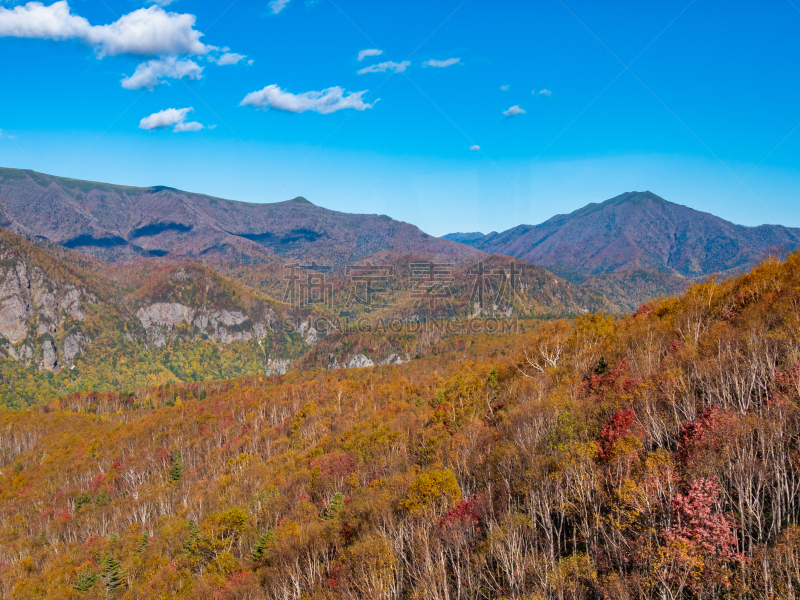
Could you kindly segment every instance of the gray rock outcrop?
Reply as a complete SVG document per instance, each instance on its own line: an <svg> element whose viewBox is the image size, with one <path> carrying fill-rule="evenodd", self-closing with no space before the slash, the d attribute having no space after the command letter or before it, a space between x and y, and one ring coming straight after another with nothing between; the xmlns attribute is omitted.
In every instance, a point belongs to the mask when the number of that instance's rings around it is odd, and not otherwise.
<svg viewBox="0 0 800 600"><path fill-rule="evenodd" d="M363 354L356 354L350 358L346 365L346 368L362 368L375 366L373 362Z"/></svg>
<svg viewBox="0 0 800 600"><path fill-rule="evenodd" d="M331 354L328 355L326 368L329 369L334 369L339 368L339 365L335 355L331 353Z"/></svg>
<svg viewBox="0 0 800 600"><path fill-rule="evenodd" d="M405 360L395 353L392 353L380 362L381 365L398 365L407 362L408 358Z"/></svg>
<svg viewBox="0 0 800 600"><path fill-rule="evenodd" d="M45 340L42 345L42 349L43 353L42 360L39 366L40 370L45 370L54 371L57 364L57 354L54 346L50 340Z"/></svg>
<svg viewBox="0 0 800 600"><path fill-rule="evenodd" d="M94 295L76 287L73 283L52 277L38 266L29 264L9 246L0 247L0 285L0 336L9 343L3 348L9 357L29 365L37 356L39 369L54 371L60 364L57 340L63 335L62 352L68 357L65 362L71 362L88 340L80 334L76 338L74 321L83 322L86 318L85 305L94 304L97 300Z"/></svg>
<svg viewBox="0 0 800 600"><path fill-rule="evenodd" d="M290 359L275 359L269 358L267 361L266 375L281 375L285 374L288 370L291 363Z"/></svg>
<svg viewBox="0 0 800 600"><path fill-rule="evenodd" d="M267 313L266 322L252 323L247 315L239 311L213 310L202 307L196 309L179 303L156 303L141 307L137 310L136 315L146 332L148 340L157 347L163 347L169 339L174 338L173 329L182 324L190 325L193 339L203 336L215 342L226 344L238 341L260 340L267 337L275 318L271 310Z"/></svg>

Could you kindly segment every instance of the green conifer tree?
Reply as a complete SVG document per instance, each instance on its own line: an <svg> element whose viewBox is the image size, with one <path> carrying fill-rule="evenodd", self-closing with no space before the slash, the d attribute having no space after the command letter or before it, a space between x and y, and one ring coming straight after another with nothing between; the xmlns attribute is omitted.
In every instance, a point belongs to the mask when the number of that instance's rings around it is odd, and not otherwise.
<svg viewBox="0 0 800 600"><path fill-rule="evenodd" d="M180 480L184 474L185 466L181 455L178 449L176 447L172 452L170 458L171 465L169 472L169 478L170 482L174 483Z"/></svg>
<svg viewBox="0 0 800 600"><path fill-rule="evenodd" d="M198 540L200 536L199 527L197 523L191 518L188 523L189 530L190 534L187 540L184 545L184 550L185 554L190 554L191 550Z"/></svg>
<svg viewBox="0 0 800 600"><path fill-rule="evenodd" d="M595 366L594 372L596 375L601 376L605 375L609 371L609 366L604 356L601 356L596 367Z"/></svg>
<svg viewBox="0 0 800 600"><path fill-rule="evenodd" d="M108 554L102 561L103 571L103 578L105 582L107 594L110 598L115 591L124 585L123 576L119 562L114 558L112 554Z"/></svg>
<svg viewBox="0 0 800 600"><path fill-rule="evenodd" d="M250 560L253 562L259 562L265 558L269 549L273 543L275 538L275 534L272 530L268 530L267 532L261 535L251 555Z"/></svg>
<svg viewBox="0 0 800 600"><path fill-rule="evenodd" d="M344 497L341 492L337 492L333 497L330 502L324 513L322 518L327 521L332 520L344 506Z"/></svg>
<svg viewBox="0 0 800 600"><path fill-rule="evenodd" d="M88 591L93 587L99 578L99 574L94 571L83 571L78 577L76 583L72 586L75 590L82 591Z"/></svg>

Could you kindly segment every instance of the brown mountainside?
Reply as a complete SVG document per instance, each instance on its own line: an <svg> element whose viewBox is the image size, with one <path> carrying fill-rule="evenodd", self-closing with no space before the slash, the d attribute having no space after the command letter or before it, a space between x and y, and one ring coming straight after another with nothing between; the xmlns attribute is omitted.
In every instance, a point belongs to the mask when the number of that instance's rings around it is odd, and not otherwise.
<svg viewBox="0 0 800 600"><path fill-rule="evenodd" d="M35 235L108 262L149 257L220 259L245 264L282 260L323 261L335 264L343 264L383 250L424 253L461 260L478 258L483 253L461 244L427 235L415 226L380 215L361 215L336 212L317 206L302 198L268 204L253 204L222 199L161 186L141 188L67 179L18 169L0 169L0 225L18 233Z"/></svg>
<svg viewBox="0 0 800 600"><path fill-rule="evenodd" d="M800 300L800 252L782 262L771 260L741 277L692 285L681 297L658 299L623 320L594 315L537 324L518 333L443 336L417 359L365 368L293 371L280 376L259 375L228 381L149 386L122 393L81 393L48 401L25 411L0 411L0 593L7 600L84 599L367 600L628 599L797 599L800 557L798 440L800 435L800 334L796 309ZM359 353L370 339L340 341ZM407 339L409 355L422 348Z"/></svg>
<svg viewBox="0 0 800 600"><path fill-rule="evenodd" d="M140 386L205 380L284 371L292 366L358 366L377 363L394 355L396 361L420 354L433 338L421 344L405 335L385 340L377 323L421 323L433 320L495 320L538 319L596 312L620 312L620 306L594 290L582 288L537 266L496 254L470 264L442 263L440 254L410 254L386 251L372 255L372 264L391 273L384 281L372 280L369 292L364 275L370 272L370 263L362 260L353 273L346 264L330 268L322 280L333 298L329 304L312 301L319 290L308 269L298 269L297 301L285 301L286 270L282 261L248 265L203 261L205 265L179 259L144 259L124 264L108 264L34 236L22 237L0 227L0 407L19 407L39 399L82 390L125 390ZM363 340L355 344L353 338L324 341L327 334L341 335L344 324L357 321ZM424 276L434 267L442 283L433 285ZM324 361L297 361L310 352ZM479 280L482 284L483 302L476 294Z"/></svg>
<svg viewBox="0 0 800 600"><path fill-rule="evenodd" d="M458 240L490 253L497 252L557 270L564 269L586 274L597 274L645 269L657 269L688 278L699 278L713 273L732 274L746 270L762 259L765 253L778 248L789 249L800 247L800 230L776 225L749 227L734 224L718 217L667 201L650 192L629 192L598 204L593 203L566 215L557 215L538 225L521 225L500 233L494 233L475 239L474 234L449 234L446 238Z"/></svg>

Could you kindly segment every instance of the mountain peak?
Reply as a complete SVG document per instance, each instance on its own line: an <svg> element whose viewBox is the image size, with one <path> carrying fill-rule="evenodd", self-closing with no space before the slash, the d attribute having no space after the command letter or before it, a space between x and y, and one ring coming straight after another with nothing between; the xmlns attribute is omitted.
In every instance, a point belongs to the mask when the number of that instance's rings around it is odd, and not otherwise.
<svg viewBox="0 0 800 600"><path fill-rule="evenodd" d="M298 196L288 201L292 202L304 204L308 204L313 206L314 204L305 198L301 196Z"/></svg>
<svg viewBox="0 0 800 600"><path fill-rule="evenodd" d="M759 262L765 253L775 248L800 248L800 229L770 226L751 228L736 225L713 215L671 202L649 191L631 191L602 202L589 204L571 213L558 215L538 225L521 225L504 232L475 239L463 238L458 240L489 253L501 252L534 264L589 274L597 274L647 269L654 269L689 278L700 278L714 273L731 274L740 272Z"/></svg>
<svg viewBox="0 0 800 600"><path fill-rule="evenodd" d="M650 200L659 203L668 204L672 204L672 203L653 193L649 191L640 192L634 191L625 193L617 197L618 198L625 202L640 202L646 200Z"/></svg>
<svg viewBox="0 0 800 600"><path fill-rule="evenodd" d="M616 205L639 205L648 201L662 205L674 205L674 203L670 202L659 196L649 191L637 192L639 191L626 192L610 199L599 203L593 203L589 205L600 208ZM585 209L578 209L581 211Z"/></svg>

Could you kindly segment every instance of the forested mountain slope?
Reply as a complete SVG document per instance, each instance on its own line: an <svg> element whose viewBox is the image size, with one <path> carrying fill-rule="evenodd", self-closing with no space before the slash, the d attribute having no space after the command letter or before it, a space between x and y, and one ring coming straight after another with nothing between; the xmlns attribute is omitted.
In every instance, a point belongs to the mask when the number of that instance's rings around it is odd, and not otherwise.
<svg viewBox="0 0 800 600"><path fill-rule="evenodd" d="M140 386L214 379L269 372L275 361L299 357L308 347L299 331L284 331L282 321L288 307L227 280L196 264L161 265L149 263L106 269L70 250L39 249L27 240L0 227L0 407L20 407L77 390L130 390Z"/></svg>
<svg viewBox="0 0 800 600"><path fill-rule="evenodd" d="M643 301L664 293L677 293L686 287L685 278L701 276L713 271L732 272L745 268L771 248L797 246L797 232L783 227L742 228L702 213L667 202L649 193L629 194L552 219L537 227L521 226L500 234L451 234L448 239L431 237L412 225L381 215L358 215L327 210L302 198L266 204L237 202L160 186L141 188L61 178L31 171L0 168L0 226L22 235L74 266L81 264L75 257L85 256L84 266L97 270L89 259L127 265L142 261L176 264L189 260L227 271L251 271L263 284L265 272L274 271L282 284L282 267L288 264L327 265L342 272L349 266L369 261L375 264L397 264L402 258L414 257L464 268L494 254L510 256L547 269L577 285L587 275L623 271L627 274L597 280L598 289L588 283L572 295L615 296L611 306L601 307L603 301L583 302L583 308L616 311L634 310ZM665 271L671 278L647 273Z"/></svg>
<svg viewBox="0 0 800 600"><path fill-rule="evenodd" d="M377 322L419 322L431 319L538 319L620 309L599 293L578 287L541 268L500 255L460 267L454 262L436 268L436 255L400 255L390 250L370 258L392 274L385 281L372 284L372 292L366 292L366 280L341 266L327 273L321 287L299 282L313 276L303 270L297 281L287 282L287 269L280 263L241 265L204 261L206 265L143 260L123 265L109 265L37 238L26 239L0 227L0 407L19 407L78 391L128 391L144 386L283 372L311 350L316 357L326 348L321 364L347 366L356 357L354 365L380 362L393 355L408 360L432 344L418 335L390 339L370 331ZM330 328L325 323L363 319L364 343L356 345L331 341L315 349ZM442 295L435 301L415 292L431 269L445 269L443 288L424 288ZM314 303L312 296L321 290L332 294L331 303ZM286 297L288 283L296 284L294 300ZM307 367L317 362L306 360L302 364ZM483 296L477 297L477 282Z"/></svg>
<svg viewBox="0 0 800 600"><path fill-rule="evenodd" d="M402 252L421 252L458 260L480 257L483 253L468 246L429 236L412 225L394 220L384 215L359 215L326 210L302 198L266 204L243 203L159 186L141 188L61 178L30 171L0 168L0 225L17 233L32 234L108 262L146 258L169 257L222 259L244 264L293 259L343 264L386 249Z"/></svg>
<svg viewBox="0 0 800 600"><path fill-rule="evenodd" d="M428 356L405 364L353 370L319 370L215 383L145 388L129 394L79 394L28 410L0 414L0 592L6 598L341 598L345 599L796 598L800 587L800 470L797 459L800 442L800 254L784 262L770 261L735 279L693 285L684 295L651 302L624 320L594 315L544 323L522 334L457 336L442 339Z"/></svg>
<svg viewBox="0 0 800 600"><path fill-rule="evenodd" d="M757 264L767 252L800 247L800 229L771 225L748 227L737 225L710 214L668 201L650 192L629 192L600 203L592 203L567 215L557 215L538 225L520 225L506 231L477 237L473 234L450 234L445 238L458 240L490 253L498 252L549 268L567 269L586 274L621 272L639 269L655 269L689 278L699 278L709 275L739 273Z"/></svg>
<svg viewBox="0 0 800 600"><path fill-rule="evenodd" d="M604 295L590 288L578 286L541 267L501 255L485 255L480 260L462 265L440 262L432 256L419 253L401 254L385 251L369 257L362 263L374 265L375 269L362 268L334 269L327 273L325 280L332 285L332 312L337 315L360 316L364 314L385 318L434 317L468 317L472 315L499 315L544 318L591 312L625 312L619 305L609 302ZM275 297L285 296L287 270L280 264L248 265L202 261L210 268L231 279ZM434 262L435 276L443 282L438 301L427 301L415 291L422 284L429 283L430 262ZM368 306L366 302L366 282L362 278L365 273L378 273L386 277L372 284L374 299Z"/></svg>

